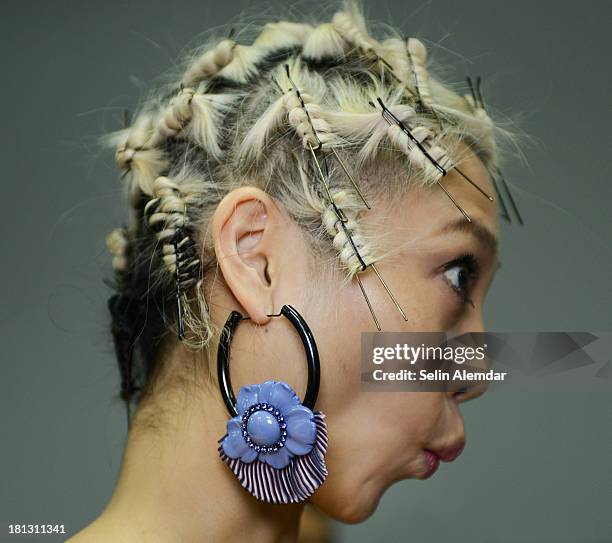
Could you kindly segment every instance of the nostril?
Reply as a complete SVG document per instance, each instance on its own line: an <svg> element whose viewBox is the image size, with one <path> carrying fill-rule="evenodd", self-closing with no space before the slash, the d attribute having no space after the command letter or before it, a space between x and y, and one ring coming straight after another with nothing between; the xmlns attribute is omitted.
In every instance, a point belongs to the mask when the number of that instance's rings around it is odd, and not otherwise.
<svg viewBox="0 0 612 543"><path fill-rule="evenodd" d="M461 403L463 402L470 391L470 387L468 386L462 386L453 390L451 396L453 400L457 403Z"/></svg>
<svg viewBox="0 0 612 543"><path fill-rule="evenodd" d="M457 403L461 403L475 399L483 395L486 391L489 386L485 383L479 383L479 384L463 388L458 391L453 397Z"/></svg>

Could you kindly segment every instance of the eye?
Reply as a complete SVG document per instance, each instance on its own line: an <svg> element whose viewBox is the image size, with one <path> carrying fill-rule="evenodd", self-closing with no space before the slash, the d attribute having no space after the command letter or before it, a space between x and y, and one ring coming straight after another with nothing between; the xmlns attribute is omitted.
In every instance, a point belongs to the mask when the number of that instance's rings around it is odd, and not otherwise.
<svg viewBox="0 0 612 543"><path fill-rule="evenodd" d="M448 284L464 303L469 303L474 307L473 303L469 296L478 278L480 269L479 263L476 257L472 254L465 254L447 263L442 266L445 278Z"/></svg>

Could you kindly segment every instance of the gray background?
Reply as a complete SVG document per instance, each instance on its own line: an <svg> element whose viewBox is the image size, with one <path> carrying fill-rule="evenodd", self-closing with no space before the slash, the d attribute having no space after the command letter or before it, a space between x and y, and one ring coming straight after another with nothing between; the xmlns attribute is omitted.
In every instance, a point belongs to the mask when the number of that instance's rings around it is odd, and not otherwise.
<svg viewBox="0 0 612 543"><path fill-rule="evenodd" d="M109 497L118 471L125 430L124 410L115 397L118 381L109 335L105 302L109 292L101 281L111 273L103 236L124 219L118 175L110 153L100 154L92 141L102 132L119 127L122 107L133 108L140 93L186 44L208 27L225 23L248 4L244 1L111 1L99 2L2 2L2 143L3 247L1 323L2 336L0 386L2 433L0 522L61 522L74 532L99 513ZM460 80L467 71L485 76L484 94L502 115L520 116L523 129L535 140L526 148L527 163L514 162L506 167L507 176L521 189L518 198L528 227L503 226L503 265L490 292L485 316L490 330L611 330L612 294L610 144L609 2L524 2L462 1L400 2L369 3L370 15L441 46L437 56L457 66L453 78ZM507 391L489 395L465 407L469 445L460 459L427 482L407 481L388 490L376 514L363 525L337 527L338 542L384 541L527 542L612 541L611 489L612 403L609 393L523 393ZM314 12L318 2L299 4ZM444 53L446 47L471 60Z"/></svg>

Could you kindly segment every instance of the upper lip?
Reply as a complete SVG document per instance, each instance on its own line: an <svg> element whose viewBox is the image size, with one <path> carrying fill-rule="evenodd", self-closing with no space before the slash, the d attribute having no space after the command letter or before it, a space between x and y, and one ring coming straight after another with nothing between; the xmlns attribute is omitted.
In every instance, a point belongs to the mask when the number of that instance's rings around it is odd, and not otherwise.
<svg viewBox="0 0 612 543"><path fill-rule="evenodd" d="M446 462L450 462L456 459L460 455L463 450L465 446L465 442L463 440L455 444L444 448L429 450L434 454L442 461Z"/></svg>

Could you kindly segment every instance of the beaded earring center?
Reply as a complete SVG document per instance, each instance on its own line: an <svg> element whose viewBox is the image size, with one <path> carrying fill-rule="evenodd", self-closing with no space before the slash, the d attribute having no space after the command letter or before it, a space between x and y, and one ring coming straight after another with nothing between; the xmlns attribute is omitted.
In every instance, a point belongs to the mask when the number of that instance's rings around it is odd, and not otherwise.
<svg viewBox="0 0 612 543"><path fill-rule="evenodd" d="M242 417L242 434L247 444L258 452L276 452L280 448L284 447L287 435L286 424L280 411L273 406L266 403L252 405Z"/></svg>

